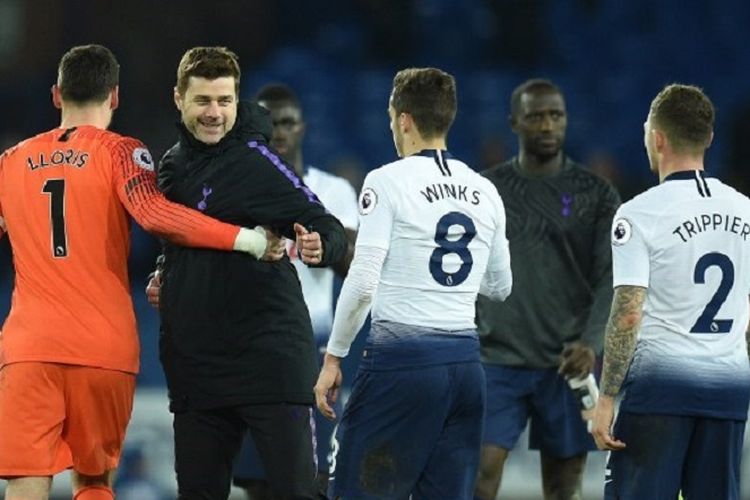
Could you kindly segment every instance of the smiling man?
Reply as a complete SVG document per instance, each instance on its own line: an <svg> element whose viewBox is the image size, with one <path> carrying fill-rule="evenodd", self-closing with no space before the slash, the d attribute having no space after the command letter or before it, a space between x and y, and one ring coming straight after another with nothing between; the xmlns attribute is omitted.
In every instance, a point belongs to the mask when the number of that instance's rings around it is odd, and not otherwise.
<svg viewBox="0 0 750 500"><path fill-rule="evenodd" d="M315 450L312 417L313 387L318 367L311 322L295 270L286 254L276 262L263 262L206 251L196 252L182 246L166 245L159 306L162 320L160 355L169 388L170 409L174 414L176 470L180 499L228 498L232 463L240 448L243 436L249 429L274 488L286 498L315 499ZM295 241L302 263L322 268L343 259L347 246L344 229L269 142L273 130L268 111L254 103L238 102L240 71L236 55L223 47L199 47L188 50L179 64L174 99L181 116L179 142L164 155L159 167L159 186L167 198L227 221L246 221L246 225L268 227Z"/></svg>
<svg viewBox="0 0 750 500"><path fill-rule="evenodd" d="M189 84L185 82L186 88L175 90L175 102L182 115L183 124L194 137L205 144L217 144L233 126L237 117L237 106L235 100L236 92L234 77L220 77L213 80L202 78L196 78Z"/></svg>

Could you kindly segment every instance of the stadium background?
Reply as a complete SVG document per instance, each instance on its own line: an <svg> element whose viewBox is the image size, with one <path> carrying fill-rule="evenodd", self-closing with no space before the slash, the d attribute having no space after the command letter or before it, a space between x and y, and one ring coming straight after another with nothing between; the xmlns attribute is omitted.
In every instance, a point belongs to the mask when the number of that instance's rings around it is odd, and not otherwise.
<svg viewBox="0 0 750 500"><path fill-rule="evenodd" d="M450 138L450 150L479 170L516 153L515 139L507 124L509 94L516 85L530 77L549 77L565 91L569 115L567 152L616 184L625 200L656 181L649 172L642 144L642 125L651 99L664 84L677 81L701 85L718 106L716 137L707 157L707 170L749 193L750 179L744 171L750 152L750 32L750 2L733 0L330 0L324 3L299 0L128 1L92 0L0 0L0 147L4 149L23 138L58 125L58 116L48 97L60 55L73 45L95 42L109 46L121 61L121 102L112 129L141 138L158 158L175 139L172 91L179 56L194 45L226 45L239 54L242 67L242 96L249 97L263 82L280 81L290 84L300 94L308 125L304 159L318 167L346 176L358 189L365 172L395 158L385 110L393 72L404 67L434 65L454 73L458 82L459 110ZM121 478L123 499L126 486L137 489L137 499L173 497L174 480L171 465L171 427L157 354L158 317L145 302L143 287L158 250L158 242L134 227L131 257L131 276L142 341L142 370ZM503 485L504 498L541 498L536 455L520 451L513 453ZM13 279L7 238L0 243L0 317L8 310ZM604 456L593 454L585 482L587 498L600 497ZM54 493L65 499L66 477L56 481ZM750 458L746 449L745 476L750 473ZM750 498L750 488L746 484L744 498Z"/></svg>

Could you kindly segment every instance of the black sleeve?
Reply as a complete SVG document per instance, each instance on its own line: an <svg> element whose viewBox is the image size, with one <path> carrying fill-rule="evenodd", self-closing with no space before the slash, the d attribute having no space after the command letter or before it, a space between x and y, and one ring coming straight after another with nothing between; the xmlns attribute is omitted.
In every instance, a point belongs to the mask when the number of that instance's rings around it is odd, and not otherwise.
<svg viewBox="0 0 750 500"><path fill-rule="evenodd" d="M601 193L597 208L597 216L593 246L594 261L591 277L591 285L594 295L594 299L586 326L581 340L592 348L598 353L602 353L606 323L608 319L613 294L612 285L612 264L610 234L613 217L621 203L620 196L611 184L607 182L602 182Z"/></svg>
<svg viewBox="0 0 750 500"><path fill-rule="evenodd" d="M156 167L157 186L162 193L168 196L174 184L175 172L177 166L175 159L178 150L178 146L174 144L161 158Z"/></svg>
<svg viewBox="0 0 750 500"><path fill-rule="evenodd" d="M287 238L295 239L294 223L300 223L308 229L320 233L323 245L323 258L321 263L314 267L327 267L337 262L345 256L347 248L346 234L343 226L339 220L328 212L317 197L294 172L292 168L279 159L273 152L267 149L260 157L256 158L260 181L263 185L261 200L248 200L252 205L249 211L259 224L269 226Z"/></svg>

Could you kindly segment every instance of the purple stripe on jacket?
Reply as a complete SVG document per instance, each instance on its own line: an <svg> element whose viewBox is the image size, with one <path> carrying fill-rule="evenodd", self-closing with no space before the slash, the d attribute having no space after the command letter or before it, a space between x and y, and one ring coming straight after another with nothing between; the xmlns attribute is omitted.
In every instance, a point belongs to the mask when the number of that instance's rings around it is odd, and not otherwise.
<svg viewBox="0 0 750 500"><path fill-rule="evenodd" d="M266 158L293 184L296 189L300 189L306 196L308 200L313 203L322 204L318 198L302 181L293 170L288 167L280 157L268 149L268 147L255 141L251 141L246 144L251 148L257 150Z"/></svg>

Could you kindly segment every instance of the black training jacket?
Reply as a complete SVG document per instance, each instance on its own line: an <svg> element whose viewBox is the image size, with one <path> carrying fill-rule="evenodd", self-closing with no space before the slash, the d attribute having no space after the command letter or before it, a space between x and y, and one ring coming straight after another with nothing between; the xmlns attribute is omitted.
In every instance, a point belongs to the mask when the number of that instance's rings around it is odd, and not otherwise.
<svg viewBox="0 0 750 500"><path fill-rule="evenodd" d="M256 403L281 403L312 404L314 400L312 389L318 373L317 356L310 319L294 267L286 257L275 263L259 261L247 254L189 248L166 244L160 303L162 325L160 356L166 375L172 411L213 408ZM234 128L216 145L207 145L198 141L180 124L180 139L161 159L158 175L159 187L168 199L199 210L220 220L250 228L265 225L290 238L294 238L293 223L298 222L321 234L324 249L323 267L334 263L344 256L347 244L343 226L325 208L294 172L267 143L272 127L267 111L256 104L242 102Z"/></svg>

